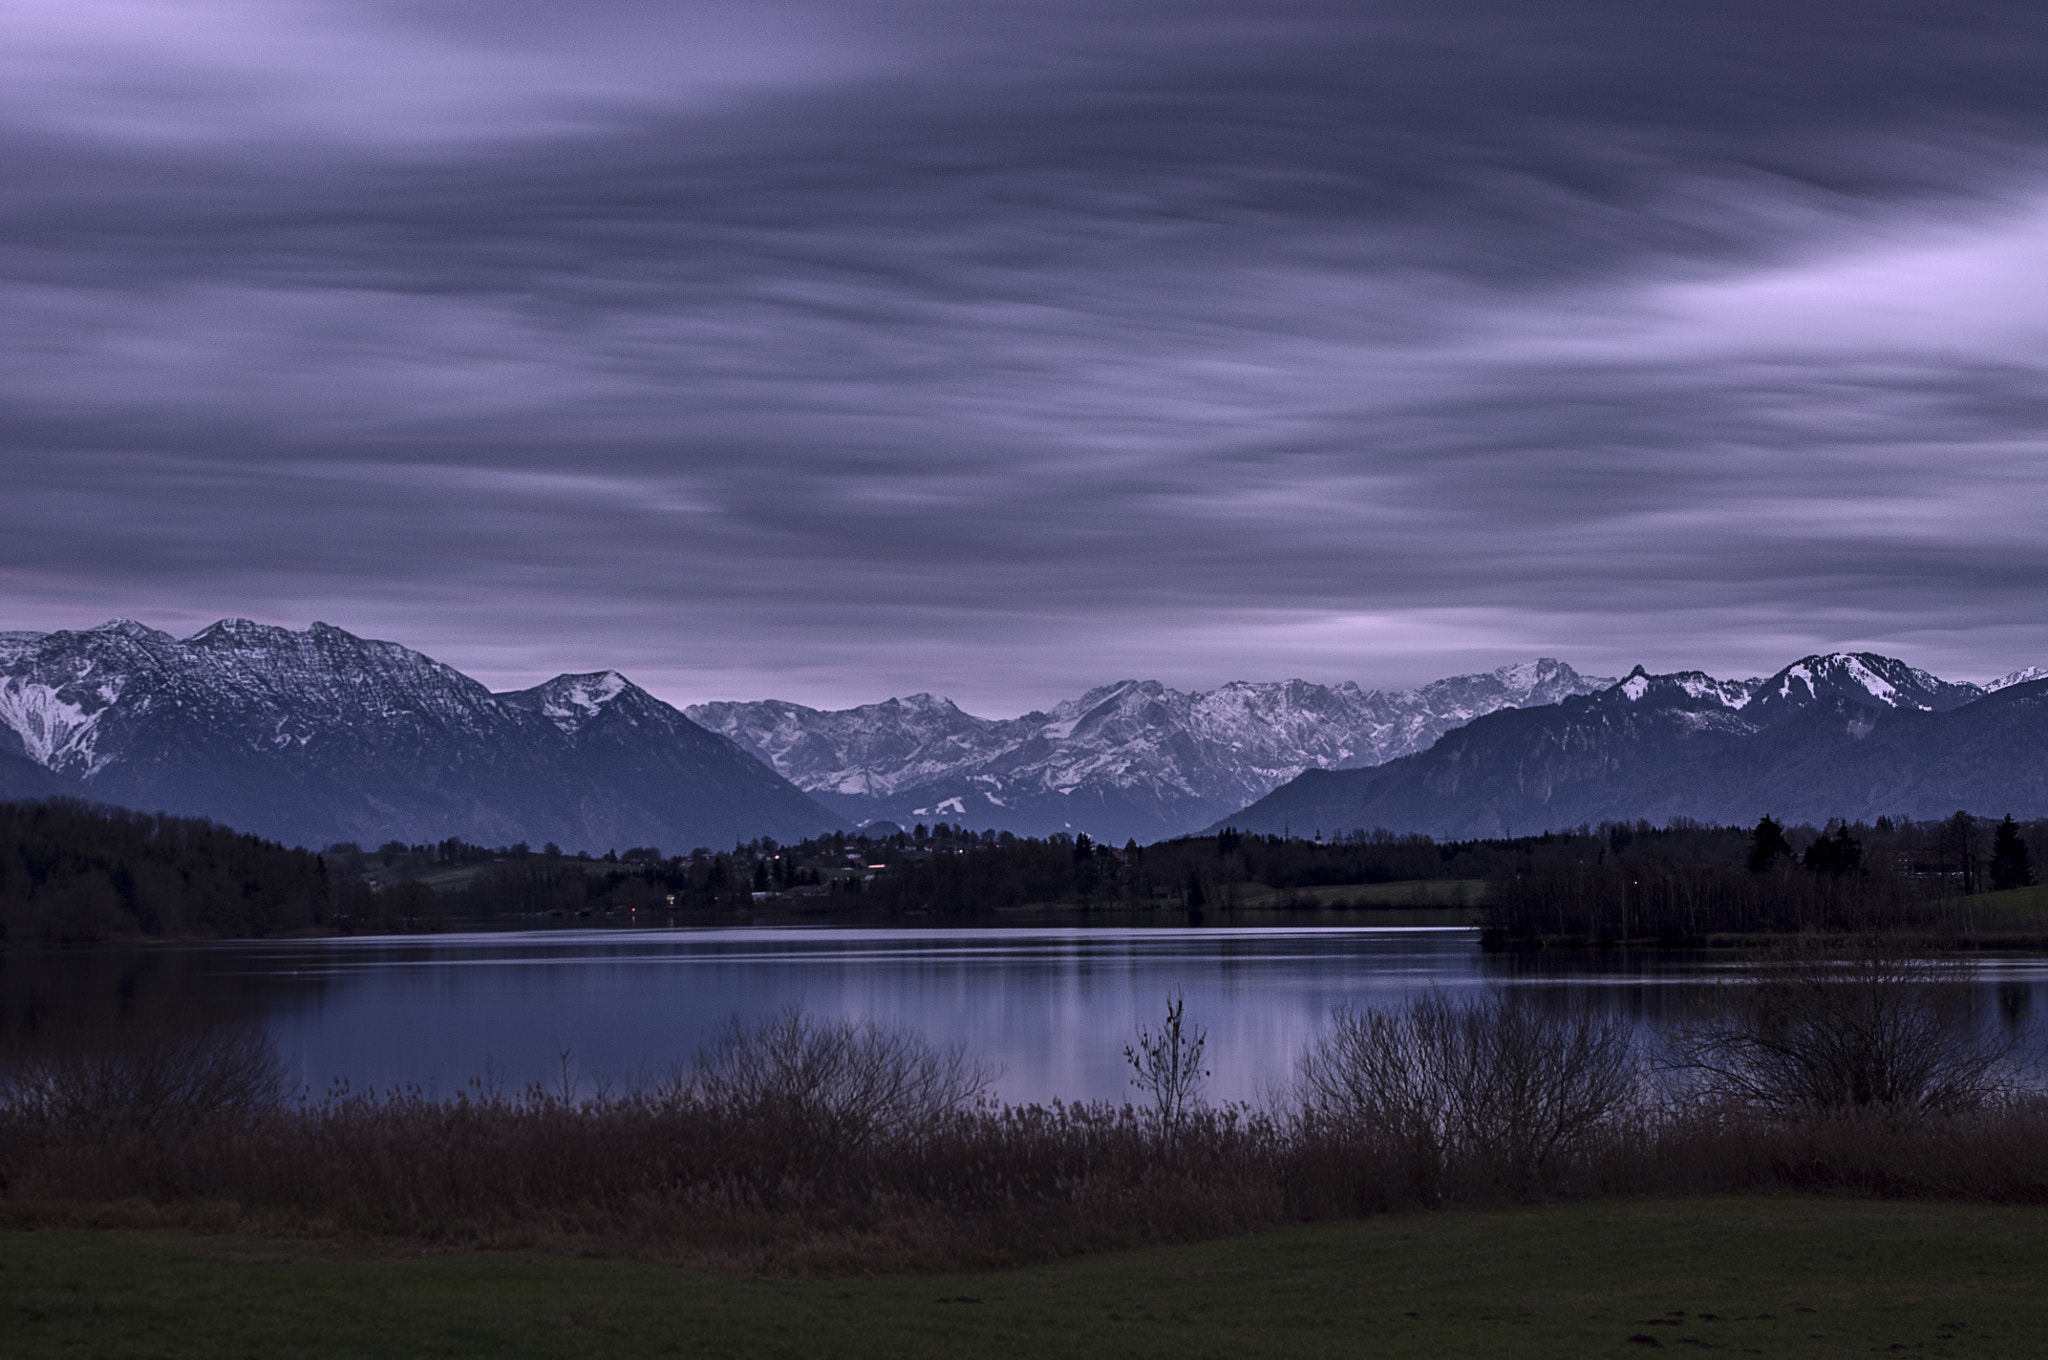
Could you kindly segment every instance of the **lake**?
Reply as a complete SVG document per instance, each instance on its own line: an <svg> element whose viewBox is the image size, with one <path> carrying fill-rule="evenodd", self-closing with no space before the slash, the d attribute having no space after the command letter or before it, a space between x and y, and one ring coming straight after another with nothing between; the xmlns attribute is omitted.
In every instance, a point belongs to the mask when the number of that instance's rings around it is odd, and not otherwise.
<svg viewBox="0 0 2048 1360"><path fill-rule="evenodd" d="M379 1089L403 1083L446 1094L479 1077L512 1089L535 1080L557 1088L566 1070L579 1089L632 1086L676 1068L733 1016L749 1021L789 1006L914 1030L939 1043L959 1042L1004 1070L997 1092L1009 1101L1129 1097L1122 1048L1142 1022L1157 1026L1170 991L1184 994L1188 1020L1207 1029L1212 1099L1257 1100L1291 1075L1295 1058L1339 1005L1382 1005L1424 988L1502 985L1592 994L1648 1025L1692 1010L1706 989L1744 975L1740 960L1678 951L1489 956L1469 929L1341 927L1076 928L749 928L642 931L556 931L117 947L0 956L0 1024L19 1030L37 1013L114 1009L145 1013L194 1005L261 1018L298 1081L318 1095L336 1081ZM1972 997L1986 1023L2035 1027L2048 993L2048 960L1991 959Z"/></svg>

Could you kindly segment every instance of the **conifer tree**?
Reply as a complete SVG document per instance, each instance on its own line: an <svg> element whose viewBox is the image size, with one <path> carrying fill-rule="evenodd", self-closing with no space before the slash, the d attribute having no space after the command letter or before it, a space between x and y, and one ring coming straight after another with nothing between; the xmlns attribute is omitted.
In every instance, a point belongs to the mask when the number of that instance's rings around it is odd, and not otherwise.
<svg viewBox="0 0 2048 1360"><path fill-rule="evenodd" d="M1747 863L1750 870L1757 873L1764 872L1779 857L1791 857L1792 849L1785 836L1783 826L1770 816L1765 814L1758 822L1752 833L1752 841Z"/></svg>
<svg viewBox="0 0 2048 1360"><path fill-rule="evenodd" d="M2033 883L2028 845L2012 816L2008 813L1995 829L1991 867L1992 886L1997 890L2029 886Z"/></svg>

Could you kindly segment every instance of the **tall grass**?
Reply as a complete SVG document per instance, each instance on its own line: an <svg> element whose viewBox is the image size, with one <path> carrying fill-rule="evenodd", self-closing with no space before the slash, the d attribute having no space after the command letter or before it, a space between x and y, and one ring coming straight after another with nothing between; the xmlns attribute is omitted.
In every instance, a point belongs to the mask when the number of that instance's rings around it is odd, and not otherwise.
<svg viewBox="0 0 2048 1360"><path fill-rule="evenodd" d="M448 1099L408 1090L280 1102L245 1029L132 1050L121 1061L135 1091L191 1091L192 1097L125 1102L61 1072L117 1070L75 1043L12 1061L0 1111L0 1218L19 1224L166 1224L470 1246L532 1246L635 1255L721 1269L807 1274L986 1268L1117 1247L1218 1237L1290 1222L1442 1206L1637 1194L1794 1190L2048 1202L2048 1103L2012 1081L1985 1082L1971 1101L1930 1100L1908 1088L1770 1090L1700 1078L1618 1022L1586 1008L1497 991L1470 1002L1429 994L1389 1011L1343 1012L1301 1059L1295 1095L1264 1108L1203 1105L1191 1089L1168 1089L1174 1107L1095 1104L1009 1105L988 1097L992 1073L963 1052L897 1033L788 1012L720 1035L692 1069L647 1090L580 1098L535 1087L505 1094L477 1086ZM1888 975L1873 982L1904 1012L1943 1006L1937 981ZM1761 990L1731 993L1730 1033L1749 1016L1775 1035L1787 1002Z"/></svg>

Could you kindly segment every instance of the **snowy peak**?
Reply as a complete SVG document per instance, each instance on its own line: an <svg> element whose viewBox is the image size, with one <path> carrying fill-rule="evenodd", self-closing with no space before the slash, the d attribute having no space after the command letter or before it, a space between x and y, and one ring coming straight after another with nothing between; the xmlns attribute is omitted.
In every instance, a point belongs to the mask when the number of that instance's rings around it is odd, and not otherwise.
<svg viewBox="0 0 2048 1360"><path fill-rule="evenodd" d="M530 690L508 692L494 696L504 703L538 712L566 735L574 736L624 695L652 700L617 671L607 670L598 672L560 675Z"/></svg>
<svg viewBox="0 0 2048 1360"><path fill-rule="evenodd" d="M2014 671L1991 681L1983 686L1985 693L1992 693L2018 685L2048 678L2048 667L2035 666Z"/></svg>
<svg viewBox="0 0 2048 1360"><path fill-rule="evenodd" d="M1973 684L1948 682L1897 659L1866 652L1813 655L1798 660L1761 683L1752 700L1754 710L1766 719L1808 707L1821 700L1840 699L1867 707L1946 712L1982 697L1986 690Z"/></svg>
<svg viewBox="0 0 2048 1360"><path fill-rule="evenodd" d="M488 844L554 840L595 850L637 844L712 844L760 834L807 834L838 819L734 745L701 729L612 670L561 676L533 690L502 696L422 653L316 622L304 631L226 618L182 639L123 620L83 631L6 635L0 668L0 755L23 756L98 799L218 818L239 828L308 844L460 836Z"/></svg>
<svg viewBox="0 0 2048 1360"><path fill-rule="evenodd" d="M1696 707L1703 705L1738 709L1744 706L1760 682L1756 680L1723 680L1699 671L1687 671L1652 675L1639 664L1621 681L1605 693L1632 704L1647 701L1667 706Z"/></svg>
<svg viewBox="0 0 2048 1360"><path fill-rule="evenodd" d="M1805 657L1764 680L1722 680L1697 671L1652 674L1639 665L1608 693L1619 701L1684 707L1715 706L1741 711L1752 722L1769 724L1819 703L1839 700L1867 707L1939 712L1961 707L1988 692L1977 685L1948 682L1899 660L1870 653L1835 653Z"/></svg>
<svg viewBox="0 0 2048 1360"><path fill-rule="evenodd" d="M1516 707L1538 706L1556 702L1567 695L1585 692L1588 681L1569 666L1554 658L1540 658L1501 667L1489 673L1503 695L1511 700ZM1457 681L1438 681L1437 686L1451 685Z"/></svg>
<svg viewBox="0 0 2048 1360"><path fill-rule="evenodd" d="M1066 829L1150 839L1182 832L1261 795L1306 769L1371 765L1425 748L1445 731L1503 707L1552 702L1611 684L1586 678L1553 658L1542 658L1479 674L1451 677L1411 691L1365 691L1355 684L1233 681L1206 692L1181 692L1155 680L1123 679L1014 720L982 719L926 694L829 713L779 701L694 705L688 716L736 741L807 791L867 802L840 805L851 814L901 821L943 817L1037 833Z"/></svg>
<svg viewBox="0 0 2048 1360"><path fill-rule="evenodd" d="M175 643L175 639L170 634L132 620L116 618L86 632L109 634L137 641L158 645Z"/></svg>
<svg viewBox="0 0 2048 1360"><path fill-rule="evenodd" d="M805 790L860 797L888 795L992 758L1006 747L1011 730L1028 720L994 721L967 715L949 700L922 693L838 711L823 711L784 701L722 702L692 706L684 712L694 721L733 740Z"/></svg>
<svg viewBox="0 0 2048 1360"><path fill-rule="evenodd" d="M395 644L365 640L321 623L300 631L229 618L182 639L124 619L86 630L15 636L0 665L0 718L28 756L56 773L87 780L99 775L145 729L152 729L175 713L205 714L208 740L258 752L301 746L320 737L360 742L379 732L418 731L423 723L478 734L492 726L488 690L450 668Z"/></svg>

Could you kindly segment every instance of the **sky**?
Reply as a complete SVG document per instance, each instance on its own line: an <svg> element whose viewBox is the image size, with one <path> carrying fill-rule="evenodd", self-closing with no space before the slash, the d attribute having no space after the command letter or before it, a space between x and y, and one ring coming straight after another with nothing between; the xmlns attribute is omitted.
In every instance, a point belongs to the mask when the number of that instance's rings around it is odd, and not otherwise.
<svg viewBox="0 0 2048 1360"><path fill-rule="evenodd" d="M924 690L1003 716L1130 676L1191 688L1284 676L1392 687L1549 654L1594 674L1686 668L1763 675L1810 651L1870 648L1962 680L2048 663L2048 15L2039 3L1461 0L839 0L19 0L0 11L0 628L59 629L128 616L182 634L228 615L403 641L500 688L613 667L673 702L779 697L831 708Z"/></svg>

